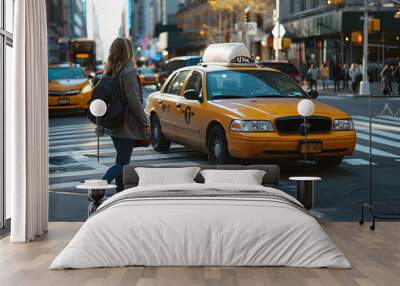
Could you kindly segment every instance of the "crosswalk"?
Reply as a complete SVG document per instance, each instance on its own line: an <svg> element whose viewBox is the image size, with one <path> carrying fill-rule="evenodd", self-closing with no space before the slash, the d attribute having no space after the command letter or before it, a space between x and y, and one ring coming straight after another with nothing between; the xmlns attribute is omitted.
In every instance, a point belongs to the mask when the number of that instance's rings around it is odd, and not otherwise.
<svg viewBox="0 0 400 286"><path fill-rule="evenodd" d="M95 178L101 178L107 169L114 164L115 158L115 150L109 136L100 137L100 162L97 162L97 138L94 132L94 125L89 122L82 122L84 123L59 126L49 128L49 182L51 191L81 193L74 188L84 180ZM132 160L143 165L147 165L156 164L160 165L167 164L174 164L178 165L183 163L188 164L207 164L207 156L179 145L173 144L169 152L156 152L150 147L144 147L134 148L132 156Z"/></svg>
<svg viewBox="0 0 400 286"><path fill-rule="evenodd" d="M86 179L99 178L103 175L107 168L114 164L115 156L115 150L111 140L108 136L100 137L100 162L97 162L97 139L94 132L94 125L84 119L82 123L50 127L49 136L50 190L59 192L72 191L79 193L75 188L79 183ZM378 116L373 118L372 122L373 136L372 135L374 165L378 165L383 160L390 160L400 165L400 118L385 116ZM156 152L150 147L134 148L132 160L143 165L160 164L207 164L207 159L205 155L182 146L173 144L169 152ZM368 127L369 118L365 116L355 115L353 118L357 133L357 143L355 155L344 160L344 164L356 166L368 165L369 140Z"/></svg>

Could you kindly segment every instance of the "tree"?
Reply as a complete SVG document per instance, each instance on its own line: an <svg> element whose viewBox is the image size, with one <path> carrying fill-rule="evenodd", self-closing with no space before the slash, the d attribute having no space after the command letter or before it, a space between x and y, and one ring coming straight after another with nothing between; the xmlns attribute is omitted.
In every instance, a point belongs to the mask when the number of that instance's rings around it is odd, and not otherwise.
<svg viewBox="0 0 400 286"><path fill-rule="evenodd" d="M235 19L239 27L247 20L245 10L247 9L252 15L261 16L266 14L268 10L273 9L273 4L272 0L208 0L208 3L212 12L218 13L219 21L219 25L215 27L210 27L206 25L203 25L203 28L210 42L229 42L231 38L232 33L234 29L234 25L233 20Z"/></svg>

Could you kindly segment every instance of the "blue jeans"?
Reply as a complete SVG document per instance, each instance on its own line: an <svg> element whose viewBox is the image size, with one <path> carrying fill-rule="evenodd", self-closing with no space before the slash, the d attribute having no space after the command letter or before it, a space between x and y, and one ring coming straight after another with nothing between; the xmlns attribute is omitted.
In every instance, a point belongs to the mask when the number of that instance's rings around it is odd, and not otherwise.
<svg viewBox="0 0 400 286"><path fill-rule="evenodd" d="M124 190L123 179L123 167L131 162L130 161L135 140L131 139L121 138L111 136L114 146L117 152L116 160L116 164L109 168L103 176L103 180L107 180L108 183L111 183L115 179L116 184L117 186L116 191L118 192Z"/></svg>

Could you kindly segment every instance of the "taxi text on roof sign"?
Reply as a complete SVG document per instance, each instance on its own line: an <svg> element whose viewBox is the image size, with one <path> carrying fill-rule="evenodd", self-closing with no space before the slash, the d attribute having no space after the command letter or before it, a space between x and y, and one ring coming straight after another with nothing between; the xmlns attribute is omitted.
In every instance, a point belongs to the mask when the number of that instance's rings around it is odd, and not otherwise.
<svg viewBox="0 0 400 286"><path fill-rule="evenodd" d="M203 57L202 64L231 65L241 65L250 66L248 65L254 66L255 64L254 60L252 59L248 50L246 46L242 43L224 43L222 44L212 44L207 47L204 53Z"/></svg>

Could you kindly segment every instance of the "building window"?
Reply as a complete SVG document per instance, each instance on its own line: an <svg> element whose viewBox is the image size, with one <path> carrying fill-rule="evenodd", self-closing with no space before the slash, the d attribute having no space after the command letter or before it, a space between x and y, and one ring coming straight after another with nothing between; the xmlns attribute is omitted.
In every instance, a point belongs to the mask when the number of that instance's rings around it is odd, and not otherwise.
<svg viewBox="0 0 400 286"><path fill-rule="evenodd" d="M5 98L11 94L11 88L10 84L11 80L12 57L11 55L13 43L13 32L14 10L14 0L0 0L0 228L4 228L6 220L10 218L10 194L6 192L5 185L5 177L4 173L5 169L4 157L5 153L4 147L5 135L4 133L5 129Z"/></svg>

